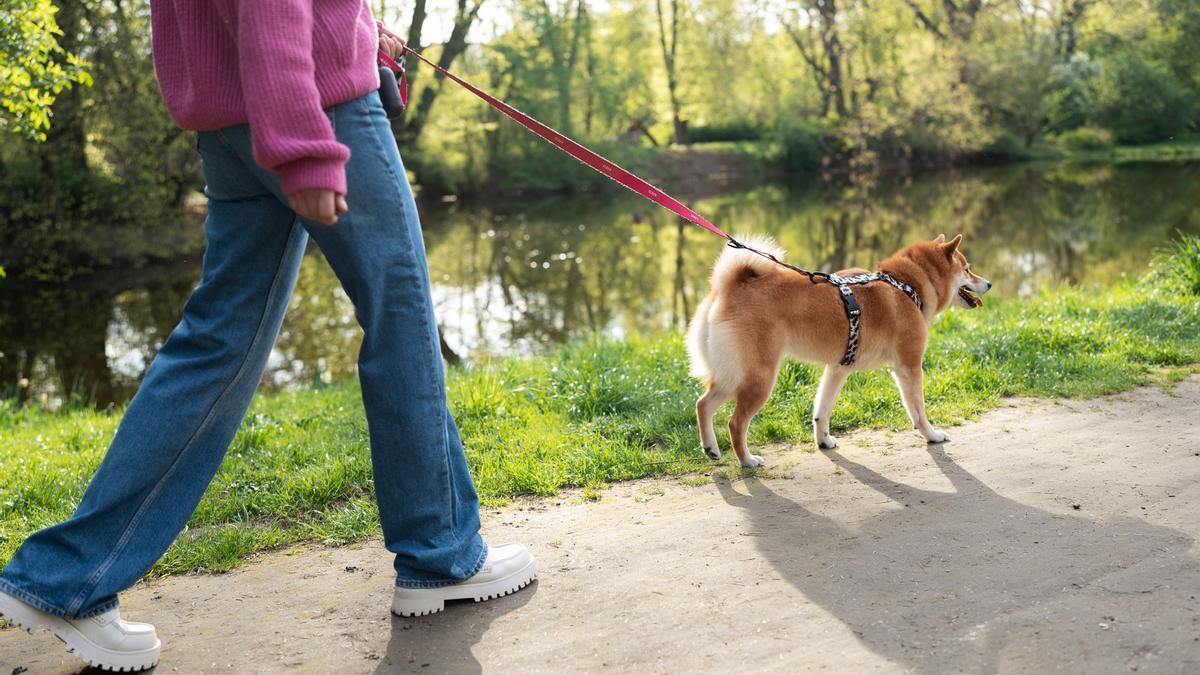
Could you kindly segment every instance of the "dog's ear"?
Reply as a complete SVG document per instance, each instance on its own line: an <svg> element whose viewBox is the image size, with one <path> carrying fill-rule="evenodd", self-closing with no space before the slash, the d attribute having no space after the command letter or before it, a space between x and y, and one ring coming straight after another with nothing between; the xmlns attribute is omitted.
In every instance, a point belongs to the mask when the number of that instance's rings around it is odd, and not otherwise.
<svg viewBox="0 0 1200 675"><path fill-rule="evenodd" d="M962 240L962 234L960 233L953 239L948 242L942 243L941 244L942 249L947 256L948 257L952 257ZM939 241L944 241L944 236L939 238Z"/></svg>
<svg viewBox="0 0 1200 675"><path fill-rule="evenodd" d="M945 241L945 235L943 234L939 234L934 240L935 243L940 244L944 243Z"/></svg>

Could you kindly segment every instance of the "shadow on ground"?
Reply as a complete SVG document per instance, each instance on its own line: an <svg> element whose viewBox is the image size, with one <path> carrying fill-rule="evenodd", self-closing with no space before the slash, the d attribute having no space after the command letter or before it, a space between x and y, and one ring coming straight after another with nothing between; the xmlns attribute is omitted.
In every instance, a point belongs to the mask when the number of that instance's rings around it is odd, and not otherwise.
<svg viewBox="0 0 1200 675"><path fill-rule="evenodd" d="M473 651L495 619L521 608L533 599L537 591L537 581L517 593L483 603L468 601L448 603L444 612L430 616L410 618L391 616L391 633L386 653L375 671L377 675L417 672L424 673L450 673L471 674L483 672L483 666Z"/></svg>
<svg viewBox="0 0 1200 675"><path fill-rule="evenodd" d="M1178 531L1125 516L1101 521L1034 508L1002 496L963 469L939 446L927 447L932 460L954 487L952 492L926 490L896 482L834 451L824 454L835 465L888 499L884 512L855 523L839 523L779 494L754 477L744 480L748 497L726 481L718 486L727 503L748 512L755 529L770 534L756 538L759 551L788 583L846 624L866 647L895 664L922 672L993 672L1035 667L1049 656L1057 663L1101 663L1118 670L1168 651L1190 663L1200 650L1189 618L1200 586L1200 563L1189 553L1194 540ZM1182 619L1176 624L1162 619L1177 611ZM1175 579L1175 589L1160 582L1160 578Z"/></svg>

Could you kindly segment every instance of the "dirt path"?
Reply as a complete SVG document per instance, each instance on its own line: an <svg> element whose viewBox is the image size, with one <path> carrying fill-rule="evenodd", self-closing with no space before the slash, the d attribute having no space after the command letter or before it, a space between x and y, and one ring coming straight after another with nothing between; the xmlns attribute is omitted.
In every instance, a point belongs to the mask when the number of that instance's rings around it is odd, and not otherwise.
<svg viewBox="0 0 1200 675"><path fill-rule="evenodd" d="M268 555L232 574L176 578L140 585L123 598L127 615L156 623L166 646L159 672L684 672L688 671L969 672L1200 672L1200 376L1167 391L1152 388L1090 402L1013 401L972 424L952 429L952 444L927 449L908 433L845 436L838 451L818 454L796 449L766 449L773 476L691 486L678 479L635 482L614 487L595 503L574 496L485 514L485 532L492 541L522 540L540 559L543 579L525 592L485 604L454 604L435 617L400 619L389 616L390 563L377 541L350 548L301 548ZM72 672L78 664L46 633L31 637L11 630L0 633L0 675L22 666L31 673Z"/></svg>

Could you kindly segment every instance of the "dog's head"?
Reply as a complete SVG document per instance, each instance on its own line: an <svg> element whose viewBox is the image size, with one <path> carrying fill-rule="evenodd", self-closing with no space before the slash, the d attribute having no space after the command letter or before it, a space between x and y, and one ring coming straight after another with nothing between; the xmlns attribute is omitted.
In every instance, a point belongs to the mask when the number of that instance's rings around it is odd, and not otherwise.
<svg viewBox="0 0 1200 675"><path fill-rule="evenodd" d="M960 249L963 235L959 234L948 242L942 234L927 244L934 252L935 259L944 256L945 264L936 266L946 271L943 275L945 284L944 293L953 293L952 303L967 309L973 309L982 305L984 301L976 295L985 293L991 289L992 283L972 271L970 263Z"/></svg>

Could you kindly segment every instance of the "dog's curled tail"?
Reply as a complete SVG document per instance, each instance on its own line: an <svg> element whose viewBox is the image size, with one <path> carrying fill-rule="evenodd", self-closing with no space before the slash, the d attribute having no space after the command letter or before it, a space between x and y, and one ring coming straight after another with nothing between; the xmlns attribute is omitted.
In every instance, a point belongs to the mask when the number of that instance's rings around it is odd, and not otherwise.
<svg viewBox="0 0 1200 675"><path fill-rule="evenodd" d="M689 327L687 341L691 375L708 386L714 378L710 351L712 341L709 316L715 304L721 302L725 292L735 284L748 279L767 276L774 273L779 268L775 263L753 252L743 249L728 248L717 258L711 279L712 291L699 305ZM769 237L760 234L737 238L745 245L783 259L784 251Z"/></svg>
<svg viewBox="0 0 1200 675"><path fill-rule="evenodd" d="M711 281L712 289L719 294L738 282L752 278L770 275L778 270L779 266L770 260L751 251L741 248L727 248L716 260ZM780 260L784 259L785 252L771 237L763 235L747 235L749 236L736 238L746 246L773 255Z"/></svg>
<svg viewBox="0 0 1200 675"><path fill-rule="evenodd" d="M709 333L709 325L708 316L712 301L711 295L702 300L689 326L686 343L690 367L690 375L699 380L707 387L712 381L712 373L707 356Z"/></svg>

